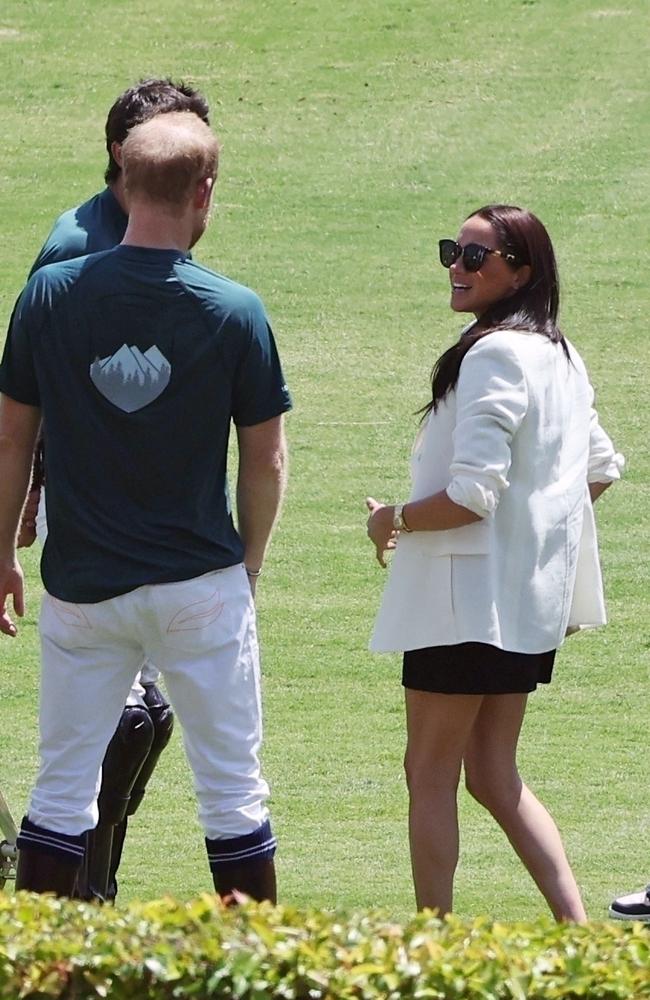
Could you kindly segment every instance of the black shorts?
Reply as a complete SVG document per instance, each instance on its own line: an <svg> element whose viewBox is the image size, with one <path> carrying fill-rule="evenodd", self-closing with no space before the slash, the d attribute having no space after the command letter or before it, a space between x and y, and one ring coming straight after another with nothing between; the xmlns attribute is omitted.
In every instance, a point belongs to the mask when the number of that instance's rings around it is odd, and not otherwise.
<svg viewBox="0 0 650 1000"><path fill-rule="evenodd" d="M530 654L506 651L485 643L468 642L452 645L428 647L404 652L402 682L404 687L416 690L449 694L488 694L527 693L535 690L538 683L548 684L551 679L556 650L535 654Z"/></svg>

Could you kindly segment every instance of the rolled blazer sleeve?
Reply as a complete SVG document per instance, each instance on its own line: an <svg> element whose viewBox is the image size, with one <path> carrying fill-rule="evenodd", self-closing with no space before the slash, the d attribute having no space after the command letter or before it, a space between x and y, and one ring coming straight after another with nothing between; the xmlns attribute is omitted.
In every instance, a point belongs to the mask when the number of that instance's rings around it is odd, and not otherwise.
<svg viewBox="0 0 650 1000"><path fill-rule="evenodd" d="M508 488L508 474L511 462L511 442L529 407L527 382L519 359L507 342L507 337L499 332L487 336L472 347L462 361L456 391L456 424L453 436L453 458L450 468L451 479L446 491L450 499L481 517L489 515L496 509L502 492Z"/></svg>
<svg viewBox="0 0 650 1000"><path fill-rule="evenodd" d="M588 466L588 482L593 483L609 483L619 479L625 464L625 460L622 454L616 452L612 441L600 425L597 412L593 406L594 398L594 392L590 385L591 399L589 455Z"/></svg>

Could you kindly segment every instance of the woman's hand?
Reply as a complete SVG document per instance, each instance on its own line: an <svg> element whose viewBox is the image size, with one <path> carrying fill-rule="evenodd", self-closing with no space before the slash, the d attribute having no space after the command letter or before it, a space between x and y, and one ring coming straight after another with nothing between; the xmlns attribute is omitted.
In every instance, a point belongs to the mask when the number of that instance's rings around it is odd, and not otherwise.
<svg viewBox="0 0 650 1000"><path fill-rule="evenodd" d="M370 513L367 524L367 533L376 548L376 557L382 568L386 568L387 564L384 555L385 551L395 549L398 534L393 527L394 507L381 504L369 496L366 500L366 505Z"/></svg>

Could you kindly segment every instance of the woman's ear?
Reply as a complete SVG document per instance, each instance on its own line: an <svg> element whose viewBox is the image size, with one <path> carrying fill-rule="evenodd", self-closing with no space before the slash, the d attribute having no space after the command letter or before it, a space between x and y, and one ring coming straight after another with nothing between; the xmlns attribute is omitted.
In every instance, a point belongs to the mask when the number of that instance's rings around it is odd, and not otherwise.
<svg viewBox="0 0 650 1000"><path fill-rule="evenodd" d="M515 272L513 280L513 285L515 290L518 290L528 284L531 276L532 270L530 265L521 265Z"/></svg>

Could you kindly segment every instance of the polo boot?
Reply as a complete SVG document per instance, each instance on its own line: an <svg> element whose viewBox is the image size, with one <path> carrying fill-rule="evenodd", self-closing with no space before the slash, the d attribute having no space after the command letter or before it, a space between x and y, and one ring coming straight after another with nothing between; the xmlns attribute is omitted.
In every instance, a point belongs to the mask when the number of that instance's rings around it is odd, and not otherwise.
<svg viewBox="0 0 650 1000"><path fill-rule="evenodd" d="M230 902L235 901L233 895L234 891L242 893L257 901L268 900L274 904L277 902L277 893L274 860L276 842L268 819L259 828L251 833L234 838L206 838L206 850L215 888L219 895Z"/></svg>
<svg viewBox="0 0 650 1000"><path fill-rule="evenodd" d="M213 873L213 880L216 891L227 903L235 900L234 892L242 893L254 900L258 901L269 900L272 904L277 904L277 891L274 861L272 859L227 866Z"/></svg>
<svg viewBox="0 0 650 1000"><path fill-rule="evenodd" d="M63 897L71 897L80 867L83 862L85 835L71 836L52 831L31 822L25 817L22 822L21 829L17 839L18 855L15 889L43 893L50 892Z"/></svg>

